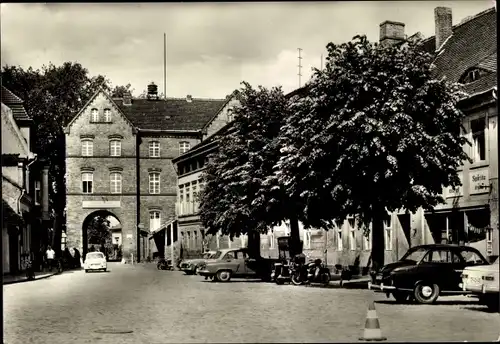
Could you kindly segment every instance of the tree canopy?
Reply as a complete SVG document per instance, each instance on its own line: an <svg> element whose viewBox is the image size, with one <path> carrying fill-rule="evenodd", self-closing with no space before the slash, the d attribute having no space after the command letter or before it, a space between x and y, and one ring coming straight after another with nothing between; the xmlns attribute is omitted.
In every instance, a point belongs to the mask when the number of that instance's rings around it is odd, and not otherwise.
<svg viewBox="0 0 500 344"><path fill-rule="evenodd" d="M232 237L254 232L267 233L271 226L290 218L290 213L283 190L275 183L276 179L269 178L274 172L273 168L279 158L278 137L288 111L288 101L280 88L267 89L263 87L254 90L248 83L244 83L239 95L239 105L234 106L232 110L234 118L227 133L219 138L219 148L208 164L203 177L205 185L200 197L200 217L209 234L214 234L219 231Z"/></svg>
<svg viewBox="0 0 500 344"><path fill-rule="evenodd" d="M330 229L334 222L341 223L348 215L356 216L366 229L371 222L373 226L372 261L383 265L383 220L387 212L404 209L414 212L419 208L431 209L443 200L442 195L443 186L456 186L460 184L456 169L468 158L462 147L468 142L461 134L462 112L456 107L461 95L457 86L449 84L446 80L434 80L432 56L417 48L416 43L385 47L369 42L365 36L357 36L350 42L338 45L329 43L326 69L316 70L307 85L308 96L292 99L291 110L280 136L281 156L276 166L280 182L284 185L288 196L300 203L305 226Z"/></svg>
<svg viewBox="0 0 500 344"><path fill-rule="evenodd" d="M97 216L91 220L87 229L87 238L88 244L103 245L107 244L112 246L112 235L110 229L110 221L104 217L100 216Z"/></svg>

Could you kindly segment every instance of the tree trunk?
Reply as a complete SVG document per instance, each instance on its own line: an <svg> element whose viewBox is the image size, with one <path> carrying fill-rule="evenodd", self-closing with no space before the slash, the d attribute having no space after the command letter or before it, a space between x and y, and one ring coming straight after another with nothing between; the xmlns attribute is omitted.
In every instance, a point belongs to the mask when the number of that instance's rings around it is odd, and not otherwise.
<svg viewBox="0 0 500 344"><path fill-rule="evenodd" d="M260 233L252 230L247 233L248 237L248 245L247 245L250 258L260 258L261 254L260 249Z"/></svg>
<svg viewBox="0 0 500 344"><path fill-rule="evenodd" d="M300 242L300 237L299 224L298 217L294 216L290 218L290 254L292 257L297 254L302 253L302 246Z"/></svg>
<svg viewBox="0 0 500 344"><path fill-rule="evenodd" d="M378 270L380 268L384 265L385 246L384 237L384 219L386 215L385 211L380 211L376 213L373 219L372 226L372 249L371 254L372 266L374 270Z"/></svg>

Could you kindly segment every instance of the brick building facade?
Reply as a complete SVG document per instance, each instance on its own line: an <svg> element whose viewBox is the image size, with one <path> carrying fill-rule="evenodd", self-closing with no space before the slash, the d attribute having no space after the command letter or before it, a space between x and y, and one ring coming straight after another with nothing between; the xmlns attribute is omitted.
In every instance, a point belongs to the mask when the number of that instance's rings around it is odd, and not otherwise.
<svg viewBox="0 0 500 344"><path fill-rule="evenodd" d="M129 260L132 256L144 259L150 252L148 234L157 229L165 222L175 217L175 205L177 194L177 176L171 160L187 151L202 140L225 100L195 99L189 96L184 99L175 98L159 99L155 85L150 85L147 99L134 99L128 94L120 99L113 99L100 89L66 127L66 167L67 201L66 224L68 246L80 249L86 254L86 225L95 215L114 216L120 222L123 257Z"/></svg>

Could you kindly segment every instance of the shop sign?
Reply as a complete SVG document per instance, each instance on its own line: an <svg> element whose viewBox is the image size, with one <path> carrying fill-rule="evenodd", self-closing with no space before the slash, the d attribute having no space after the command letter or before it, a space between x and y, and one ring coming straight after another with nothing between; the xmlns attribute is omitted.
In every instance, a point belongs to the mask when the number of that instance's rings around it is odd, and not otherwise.
<svg viewBox="0 0 500 344"><path fill-rule="evenodd" d="M457 186L455 189L451 186L446 187L445 192L445 197L448 198L452 198L456 197L463 196L463 185L460 186ZM463 175L461 171L458 175L460 182L463 184Z"/></svg>
<svg viewBox="0 0 500 344"><path fill-rule="evenodd" d="M476 194L487 193L489 190L489 172L488 168L473 170L469 171L469 192L471 195Z"/></svg>

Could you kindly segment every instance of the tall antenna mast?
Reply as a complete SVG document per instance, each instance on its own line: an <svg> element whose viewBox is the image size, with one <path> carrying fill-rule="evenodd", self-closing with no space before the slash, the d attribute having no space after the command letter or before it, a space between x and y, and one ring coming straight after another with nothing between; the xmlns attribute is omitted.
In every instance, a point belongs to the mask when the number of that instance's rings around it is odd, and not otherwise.
<svg viewBox="0 0 500 344"><path fill-rule="evenodd" d="M320 71L321 70L323 70L323 54L321 54Z"/></svg>
<svg viewBox="0 0 500 344"><path fill-rule="evenodd" d="M301 62L302 58L301 55L301 51L304 49L298 48L298 52L299 56L298 55L299 63L298 68L299 84L299 89L301 86L301 75L302 77L301 70L302 67Z"/></svg>
<svg viewBox="0 0 500 344"><path fill-rule="evenodd" d="M166 43L167 45L166 33L164 33L164 69L164 98L165 100L167 96L166 87L166 62L167 52Z"/></svg>

